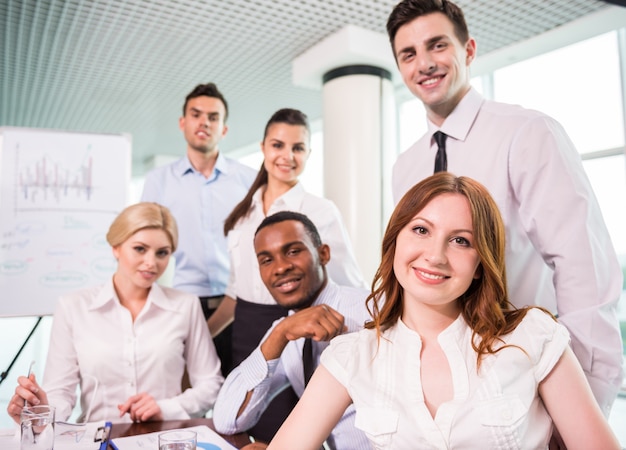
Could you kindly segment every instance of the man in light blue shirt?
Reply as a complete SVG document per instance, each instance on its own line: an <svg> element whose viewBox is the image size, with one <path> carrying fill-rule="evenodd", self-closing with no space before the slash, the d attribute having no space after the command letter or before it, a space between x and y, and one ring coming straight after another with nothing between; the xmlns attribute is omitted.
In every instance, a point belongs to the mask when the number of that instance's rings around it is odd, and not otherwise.
<svg viewBox="0 0 626 450"><path fill-rule="evenodd" d="M225 156L219 152L218 145L227 133L228 105L222 94L213 83L199 85L186 97L179 126L187 142L186 156L177 161L149 172L145 180L142 201L156 202L169 208L176 219L179 231L179 246L175 253L174 287L197 295L200 299L206 320L214 312L223 297L229 276L229 259L226 239L223 230L224 220L246 194L256 175L253 169ZM230 369L231 342L229 330L210 330L213 335L220 333L214 340L225 376Z"/></svg>

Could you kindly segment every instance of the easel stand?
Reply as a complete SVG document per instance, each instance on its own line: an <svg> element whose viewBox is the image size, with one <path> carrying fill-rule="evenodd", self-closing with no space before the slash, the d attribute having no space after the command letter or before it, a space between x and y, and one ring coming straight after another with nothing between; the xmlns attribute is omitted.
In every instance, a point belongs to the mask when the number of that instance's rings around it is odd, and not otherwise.
<svg viewBox="0 0 626 450"><path fill-rule="evenodd" d="M42 316L38 316L37 320L32 329L21 346L17 353L6 370L0 374L0 384L5 380L14 364L23 350L26 345L34 333L42 319Z"/></svg>

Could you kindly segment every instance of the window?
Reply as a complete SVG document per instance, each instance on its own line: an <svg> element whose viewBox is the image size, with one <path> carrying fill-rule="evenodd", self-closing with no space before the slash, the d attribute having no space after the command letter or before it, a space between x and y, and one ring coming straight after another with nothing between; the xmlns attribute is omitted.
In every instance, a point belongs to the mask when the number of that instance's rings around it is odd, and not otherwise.
<svg viewBox="0 0 626 450"><path fill-rule="evenodd" d="M584 166L599 202L603 216L621 265L624 281L621 298L618 308L618 314L622 335L623 351L626 356L626 235L624 231L626 227L626 180L626 157L622 154L613 156L587 160L583 162Z"/></svg>
<svg viewBox="0 0 626 450"><path fill-rule="evenodd" d="M539 110L555 118L563 125L579 152L584 153L624 146L624 120L622 112L622 104L619 57L617 41L617 32L611 32L517 63L494 72L494 99L507 103L519 104L527 108Z"/></svg>
<svg viewBox="0 0 626 450"><path fill-rule="evenodd" d="M495 100L517 104L542 111L557 119L564 127L580 153L585 157L584 166L600 205L607 226L624 272L626 272L626 238L623 232L626 228L626 166L624 154L625 136L623 110L624 95L622 94L618 39L618 32L613 31L518 63L493 72ZM618 310L626 355L626 289L624 289Z"/></svg>

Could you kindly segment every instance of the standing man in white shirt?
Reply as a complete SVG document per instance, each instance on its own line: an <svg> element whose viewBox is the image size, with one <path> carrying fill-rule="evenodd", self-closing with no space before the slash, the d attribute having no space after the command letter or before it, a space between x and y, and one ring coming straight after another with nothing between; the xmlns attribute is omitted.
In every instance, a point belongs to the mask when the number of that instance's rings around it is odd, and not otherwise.
<svg viewBox="0 0 626 450"><path fill-rule="evenodd" d="M257 174L253 169L225 156L219 151L218 144L227 135L228 104L214 83L197 85L187 96L183 108L183 115L179 120L179 126L187 143L186 156L168 165L154 169L146 176L142 200L158 203L169 208L176 220L179 230L179 246L175 253L174 287L197 295L200 299L205 319L209 318L222 301L229 278L229 258L226 239L223 232L224 220L245 195ZM223 330L211 330L225 376L232 366L231 345L231 326Z"/></svg>
<svg viewBox="0 0 626 450"><path fill-rule="evenodd" d="M301 397L306 385L307 378L318 365L321 352L328 346L328 341L337 335L362 329L365 322L371 319L364 303L369 293L364 289L337 285L327 275L326 266L331 256L331 248L323 243L315 226L305 215L290 211L282 211L265 218L259 226L254 238L254 245L262 280L278 304L292 311L288 316L275 321L258 346L226 379L214 407L213 418L216 429L225 435L240 432L253 427L272 399L289 385ZM354 408L349 407L327 440L330 449L370 449L366 434L354 427ZM310 364L304 363L305 357L305 346L309 346Z"/></svg>
<svg viewBox="0 0 626 450"><path fill-rule="evenodd" d="M553 119L539 112L487 100L470 86L470 66L476 55L476 42L471 38L461 9L448 0L404 0L395 7L387 21L387 29L398 68L407 87L425 105L428 121L428 132L398 158L393 170L392 182L394 199L396 203L410 187L433 173L435 168L476 179L488 188L498 204L506 224L508 281L511 301L518 306L541 305L558 314L559 320L570 331L573 349L583 368L596 398L607 416L622 382L622 346L616 310L622 288L622 274L596 199L581 163L579 155L562 127Z"/></svg>

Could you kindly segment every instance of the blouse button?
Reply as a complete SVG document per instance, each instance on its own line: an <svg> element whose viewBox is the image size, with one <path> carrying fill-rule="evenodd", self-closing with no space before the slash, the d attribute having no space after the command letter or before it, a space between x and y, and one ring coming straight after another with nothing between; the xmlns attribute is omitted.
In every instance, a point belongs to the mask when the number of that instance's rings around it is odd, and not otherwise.
<svg viewBox="0 0 626 450"><path fill-rule="evenodd" d="M511 413L511 411L507 409L503 409L501 413L501 417L505 420L510 420L512 416Z"/></svg>

